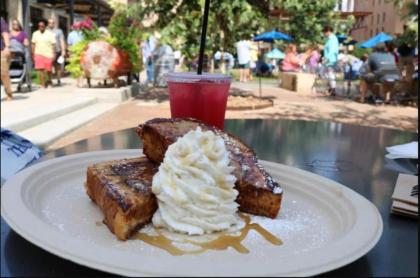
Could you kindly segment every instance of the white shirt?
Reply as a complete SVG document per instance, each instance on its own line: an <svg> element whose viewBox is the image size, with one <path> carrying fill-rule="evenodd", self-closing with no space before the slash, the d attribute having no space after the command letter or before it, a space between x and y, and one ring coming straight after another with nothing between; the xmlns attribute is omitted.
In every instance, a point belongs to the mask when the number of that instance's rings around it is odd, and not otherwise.
<svg viewBox="0 0 420 278"><path fill-rule="evenodd" d="M240 65L246 64L251 61L251 47L252 47L250 42L242 40L242 41L237 42L236 45L238 57L238 61Z"/></svg>

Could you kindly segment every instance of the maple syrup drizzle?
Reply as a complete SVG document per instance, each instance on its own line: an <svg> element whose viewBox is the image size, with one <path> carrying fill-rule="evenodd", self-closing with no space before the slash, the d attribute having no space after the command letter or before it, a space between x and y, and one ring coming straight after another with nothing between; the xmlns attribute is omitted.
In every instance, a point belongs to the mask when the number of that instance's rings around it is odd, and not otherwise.
<svg viewBox="0 0 420 278"><path fill-rule="evenodd" d="M135 238L143 241L151 245L162 249L175 256L179 256L187 254L197 254L202 253L208 250L225 250L230 247L234 248L237 252L246 254L250 252L246 247L242 245L242 241L246 238L250 230L253 230L257 232L269 242L278 246L283 244L281 240L256 223L250 223L251 219L250 216L244 215L239 215L245 222L245 226L240 231L240 235L231 235L223 233L216 239L206 242L198 242L187 240L183 243L189 243L196 246L201 247L201 249L190 251L183 250L177 247L172 243L174 242L161 234L154 236L139 232L135 237Z"/></svg>

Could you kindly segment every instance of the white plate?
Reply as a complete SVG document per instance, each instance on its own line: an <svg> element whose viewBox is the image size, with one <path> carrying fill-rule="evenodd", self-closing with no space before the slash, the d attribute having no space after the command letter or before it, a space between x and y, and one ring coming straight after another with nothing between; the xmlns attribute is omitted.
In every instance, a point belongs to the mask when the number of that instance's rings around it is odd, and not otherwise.
<svg viewBox="0 0 420 278"><path fill-rule="evenodd" d="M272 245L252 230L243 243L251 252L247 254L241 254L231 249L224 251L211 251L198 255L173 256L160 249L150 246L140 240L118 241L105 225L95 225L103 219L100 211L90 200L85 193L84 186L86 167L90 164L102 161L139 156L142 152L138 150L112 150L71 155L49 160L33 166L19 173L3 185L1 197L1 215L16 232L32 243L54 254L82 265L117 274L133 276L146 275L213 276L262 276L273 275L292 276L313 275L329 271L351 263L365 254L377 243L381 235L383 226L381 217L375 206L363 197L344 186L317 175L283 165L267 162L260 162L272 176L279 181L284 190L282 207L278 218L274 220L261 217L252 217L253 222L258 223L277 236L285 243L281 246Z"/></svg>

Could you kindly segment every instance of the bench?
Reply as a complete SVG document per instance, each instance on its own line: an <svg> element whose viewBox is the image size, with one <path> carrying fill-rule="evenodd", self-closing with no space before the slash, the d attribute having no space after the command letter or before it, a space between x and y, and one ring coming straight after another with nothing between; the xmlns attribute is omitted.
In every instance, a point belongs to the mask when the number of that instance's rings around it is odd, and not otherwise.
<svg viewBox="0 0 420 278"><path fill-rule="evenodd" d="M281 88L301 93L310 93L315 82L316 76L315 74L306 73L298 72L279 72L279 84Z"/></svg>

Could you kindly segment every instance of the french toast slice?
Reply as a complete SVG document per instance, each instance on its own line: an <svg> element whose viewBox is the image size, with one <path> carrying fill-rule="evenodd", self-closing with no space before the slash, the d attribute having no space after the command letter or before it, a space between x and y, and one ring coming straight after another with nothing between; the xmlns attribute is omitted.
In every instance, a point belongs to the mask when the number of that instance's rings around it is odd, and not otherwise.
<svg viewBox="0 0 420 278"><path fill-rule="evenodd" d="M197 120L184 118L170 119L157 118L146 122L137 128L137 132L143 143L143 152L153 162L158 163L162 162L168 146L188 132L195 129L200 126L203 131L211 130L224 139L227 150L230 152L231 164L235 169L233 173L237 179L235 186L239 193L236 201L239 205L239 210L243 212L274 218L278 215L280 208L283 190L259 164L255 152L238 138L233 135L211 126L205 124Z"/></svg>
<svg viewBox="0 0 420 278"><path fill-rule="evenodd" d="M144 225L149 223L158 207L156 198L151 189L153 176L158 170L158 165L149 161L144 155L143 157L110 161L89 166L87 170L86 190L91 200L97 204L104 214L104 222L113 233L121 240L126 240Z"/></svg>

